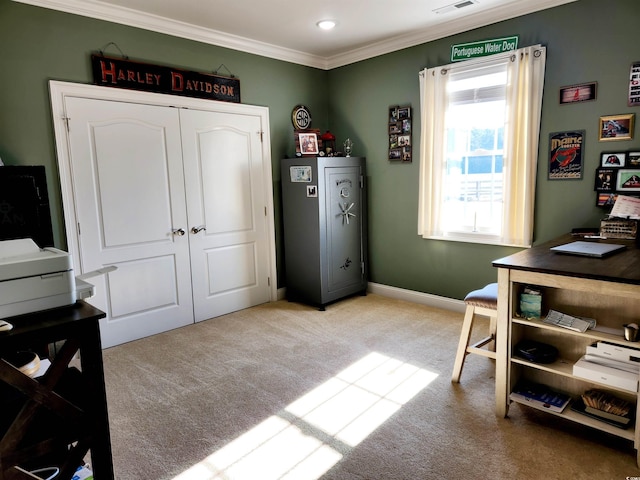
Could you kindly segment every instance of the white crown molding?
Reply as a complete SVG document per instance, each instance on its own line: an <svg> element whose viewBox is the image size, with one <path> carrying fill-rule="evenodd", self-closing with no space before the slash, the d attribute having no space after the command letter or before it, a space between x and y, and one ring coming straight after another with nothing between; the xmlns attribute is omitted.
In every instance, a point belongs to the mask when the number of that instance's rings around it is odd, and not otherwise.
<svg viewBox="0 0 640 480"><path fill-rule="evenodd" d="M422 32L415 32L390 38L326 58L274 45L149 14L145 14L131 9L88 0L11 0L17 2L130 26L183 38L288 62L321 69L328 70L432 41L494 23L572 2L578 0L555 0L523 1L502 7L497 7L429 28Z"/></svg>
<svg viewBox="0 0 640 480"><path fill-rule="evenodd" d="M502 21L573 2L578 0L541 0L532 5L530 1L519 5L510 5L496 8L437 25L422 32L413 32L391 38L327 58L326 61L328 70L389 53L429 42Z"/></svg>
<svg viewBox="0 0 640 480"><path fill-rule="evenodd" d="M16 2L88 17L152 31L253 54L284 61L327 70L327 60L321 57L214 30L145 13L123 7L114 6L103 3L84 0L11 0Z"/></svg>

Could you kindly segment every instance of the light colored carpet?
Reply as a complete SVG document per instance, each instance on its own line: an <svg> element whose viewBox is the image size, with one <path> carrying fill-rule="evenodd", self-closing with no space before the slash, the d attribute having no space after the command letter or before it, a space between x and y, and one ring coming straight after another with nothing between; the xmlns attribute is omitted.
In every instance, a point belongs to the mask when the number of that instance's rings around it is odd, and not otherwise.
<svg viewBox="0 0 640 480"><path fill-rule="evenodd" d="M221 479L264 480L284 478L336 480L501 479L618 479L639 475L632 443L528 408L512 405L507 420L494 416L494 361L474 355L468 357L460 384L451 384L451 373L463 315L371 294L342 300L321 312L308 306L281 300L105 350L104 359L114 465L117 480L196 480Z"/></svg>

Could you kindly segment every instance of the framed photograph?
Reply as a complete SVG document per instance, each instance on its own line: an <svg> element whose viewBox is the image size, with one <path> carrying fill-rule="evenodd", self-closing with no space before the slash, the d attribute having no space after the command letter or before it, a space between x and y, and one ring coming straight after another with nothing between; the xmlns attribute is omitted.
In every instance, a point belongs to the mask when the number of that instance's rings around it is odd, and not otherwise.
<svg viewBox="0 0 640 480"><path fill-rule="evenodd" d="M296 152L304 156L307 155L319 155L319 146L317 133L303 132L296 132Z"/></svg>
<svg viewBox="0 0 640 480"><path fill-rule="evenodd" d="M619 115L601 116L599 122L599 141L628 140L633 139L634 123L635 114L621 114Z"/></svg>
<svg viewBox="0 0 640 480"><path fill-rule="evenodd" d="M411 121L411 106L393 106L389 108L389 119L388 132L389 136L388 153L388 160L392 162L410 163L412 160Z"/></svg>
<svg viewBox="0 0 640 480"><path fill-rule="evenodd" d="M581 179L583 170L583 143L585 132L583 129L578 131L572 131L551 133L549 141L549 162L548 179L555 180Z"/></svg>
<svg viewBox="0 0 640 480"><path fill-rule="evenodd" d="M392 161L401 161L402 159L402 149L398 148L393 148L389 150L389 160Z"/></svg>
<svg viewBox="0 0 640 480"><path fill-rule="evenodd" d="M603 152L601 155L601 167L626 167L626 152Z"/></svg>
<svg viewBox="0 0 640 480"><path fill-rule="evenodd" d="M402 162L406 163L410 163L412 160L412 151L411 146L405 146L402 150Z"/></svg>
<svg viewBox="0 0 640 480"><path fill-rule="evenodd" d="M618 170L613 168L597 168L596 170L594 190L598 192L613 192L615 188L616 182L616 174Z"/></svg>
<svg viewBox="0 0 640 480"><path fill-rule="evenodd" d="M640 169L620 169L617 174L616 189L618 193L633 192L640 192Z"/></svg>
<svg viewBox="0 0 640 480"><path fill-rule="evenodd" d="M597 81L583 84L560 87L560 95L559 102L561 105L574 103L594 100L596 99Z"/></svg>
<svg viewBox="0 0 640 480"><path fill-rule="evenodd" d="M640 167L640 152L635 151L637 152L629 152L627 158L627 166L632 167Z"/></svg>
<svg viewBox="0 0 640 480"><path fill-rule="evenodd" d="M601 207L613 207L617 199L618 195L613 193L599 193L597 196L596 206Z"/></svg>

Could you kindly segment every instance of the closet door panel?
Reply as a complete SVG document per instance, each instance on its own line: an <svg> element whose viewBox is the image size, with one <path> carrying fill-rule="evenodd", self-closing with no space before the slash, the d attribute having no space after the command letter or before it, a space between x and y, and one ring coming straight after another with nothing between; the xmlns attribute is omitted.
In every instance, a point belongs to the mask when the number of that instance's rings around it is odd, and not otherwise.
<svg viewBox="0 0 640 480"><path fill-rule="evenodd" d="M264 185L264 162L261 145L261 120L259 116L188 110L181 110L181 122L188 219L190 231L191 261L195 320L200 321L269 301L270 297L268 281L268 242L265 192Z"/></svg>
<svg viewBox="0 0 640 480"><path fill-rule="evenodd" d="M71 97L65 100L69 126L69 140L74 190L74 201L78 223L78 242L81 265L74 265L77 274L108 266L117 266L118 270L90 280L96 287L96 295L87 300L108 314L101 323L102 344L106 347L175 328L193 322L188 236L174 235L174 230L187 228L179 119L176 109L153 106Z"/></svg>
<svg viewBox="0 0 640 480"><path fill-rule="evenodd" d="M164 129L158 125L150 125L137 121L112 120L105 122L96 122L91 126L92 142L95 148L94 158L95 178L94 182L98 185L98 210L104 248L113 248L168 241L166 233L172 229L172 221L171 203L167 163L168 159ZM154 185L155 189L149 190L140 187L147 184Z"/></svg>
<svg viewBox="0 0 640 480"><path fill-rule="evenodd" d="M207 251L208 281L208 295L215 295L232 291L237 289L248 288L257 284L256 270L254 267L256 260L255 243L244 244L214 249ZM219 275L218 271L225 271L226 275Z"/></svg>
<svg viewBox="0 0 640 480"><path fill-rule="evenodd" d="M209 235L219 235L249 232L254 229L253 221L251 179L250 135L246 132L220 128L215 130L203 131L198 134L199 152L200 152L199 165L202 172L200 181L198 185L202 192L202 203L201 208Z"/></svg>

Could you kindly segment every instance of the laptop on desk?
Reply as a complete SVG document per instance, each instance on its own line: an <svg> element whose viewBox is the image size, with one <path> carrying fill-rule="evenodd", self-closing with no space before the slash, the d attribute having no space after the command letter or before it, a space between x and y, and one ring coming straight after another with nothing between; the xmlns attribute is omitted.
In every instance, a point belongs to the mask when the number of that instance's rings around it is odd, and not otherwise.
<svg viewBox="0 0 640 480"><path fill-rule="evenodd" d="M614 244L580 241L576 241L570 243L550 248L550 250L557 253L602 258L623 250L627 247L621 244Z"/></svg>

